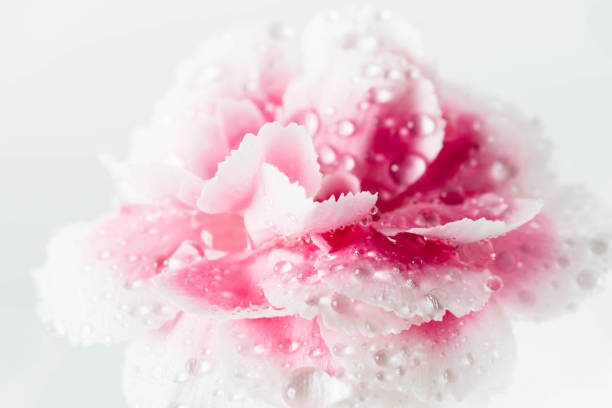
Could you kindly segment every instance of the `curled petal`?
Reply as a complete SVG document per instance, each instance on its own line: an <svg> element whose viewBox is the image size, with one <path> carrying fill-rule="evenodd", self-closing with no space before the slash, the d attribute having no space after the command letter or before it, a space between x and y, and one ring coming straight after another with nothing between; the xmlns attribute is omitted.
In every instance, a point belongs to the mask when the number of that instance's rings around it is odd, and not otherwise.
<svg viewBox="0 0 612 408"><path fill-rule="evenodd" d="M523 225L533 219L540 211L542 207L542 203L537 200L527 199L517 199L512 202L512 206L508 209L504 211L502 216L498 219L491 220L484 217L474 219L466 218L456 221L452 221L439 226L429 227L417 227L409 228L404 230L387 225L380 228L380 231L390 235L394 235L400 232L406 232L431 238L452 240L463 243L469 243L492 238L505 234Z"/></svg>
<svg viewBox="0 0 612 408"><path fill-rule="evenodd" d="M263 126L257 136L250 134L246 135L239 147L230 154L224 162L220 163L216 175L205 183L197 206L205 213L241 212L247 207L259 181L259 172L263 164L267 163L278 168L293 182L297 182L303 188L308 197L314 196L320 187L321 179L315 153L310 139L303 129L295 125L291 125L285 128L275 123Z"/></svg>
<svg viewBox="0 0 612 408"><path fill-rule="evenodd" d="M312 198L308 198L306 192L302 186L291 182L289 178L275 167L265 163L261 169L261 178L251 204L245 212L245 224L250 236L257 243L274 236L297 236L325 232L356 222L367 215L376 202L376 196L367 192L362 192L355 194L340 195L338 199L332 197L322 202L315 202Z"/></svg>

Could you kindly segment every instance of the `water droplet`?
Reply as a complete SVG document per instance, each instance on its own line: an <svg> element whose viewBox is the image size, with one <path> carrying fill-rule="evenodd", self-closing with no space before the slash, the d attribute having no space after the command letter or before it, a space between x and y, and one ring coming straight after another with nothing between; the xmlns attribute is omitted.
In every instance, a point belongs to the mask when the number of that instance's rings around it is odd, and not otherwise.
<svg viewBox="0 0 612 408"><path fill-rule="evenodd" d="M286 404L293 408L309 408L323 406L324 391L323 374L318 372L314 367L302 367L295 370L289 375L289 379L283 389L283 398Z"/></svg>
<svg viewBox="0 0 612 408"><path fill-rule="evenodd" d="M389 167L389 171L392 178L397 184L408 186L412 184L420 178L424 173L426 169L426 163L424 159L419 156L412 154L405 155L399 155L392 159Z"/></svg>
<svg viewBox="0 0 612 408"><path fill-rule="evenodd" d="M145 283L144 281L138 279L136 280L130 281L126 283L126 288L132 290L140 289L140 288L144 287Z"/></svg>
<svg viewBox="0 0 612 408"><path fill-rule="evenodd" d="M330 165L334 163L336 159L336 154L334 150L330 147L326 145L325 145L323 146L322 146L319 153L319 157L322 163L328 165Z"/></svg>
<svg viewBox="0 0 612 408"><path fill-rule="evenodd" d="M167 261L167 264L170 269L179 269L185 267L190 264L198 261L202 259L203 254L200 248L196 243L189 241L184 241L180 246L171 256Z"/></svg>
<svg viewBox="0 0 612 408"><path fill-rule="evenodd" d="M391 90L383 88L374 88L370 89L368 94L370 102L381 104L389 102L394 98L394 94Z"/></svg>
<svg viewBox="0 0 612 408"><path fill-rule="evenodd" d="M440 193L440 200L444 203L448 205L455 205L462 204L465 199L465 195L461 188L457 187L456 188L451 187L443 189Z"/></svg>
<svg viewBox="0 0 612 408"><path fill-rule="evenodd" d="M597 277L591 272L586 270L579 273L576 278L576 281L579 287L584 290L590 290L594 289L597 285Z"/></svg>
<svg viewBox="0 0 612 408"><path fill-rule="evenodd" d="M106 251L108 250L100 252L99 257L99 259L108 259L111 255L110 251Z"/></svg>
<svg viewBox="0 0 612 408"><path fill-rule="evenodd" d="M334 294L331 298L330 303L331 307L335 312L340 314L345 313L350 310L350 300L344 296L338 294Z"/></svg>
<svg viewBox="0 0 612 408"><path fill-rule="evenodd" d="M415 224L420 227L431 227L436 226L440 224L440 215L435 211L431 209L421 209L417 214L415 220Z"/></svg>
<svg viewBox="0 0 612 408"><path fill-rule="evenodd" d="M597 255L602 255L608 251L609 243L602 239L593 239L590 243L589 247L592 252Z"/></svg>
<svg viewBox="0 0 612 408"><path fill-rule="evenodd" d="M384 366L387 362L388 361L388 357L385 351L383 350L378 350L374 355L374 360L376 364L380 366Z"/></svg>
<svg viewBox="0 0 612 408"><path fill-rule="evenodd" d="M496 292L502 289L503 287L503 280L498 276L495 275L488 277L485 282L485 289L490 292Z"/></svg>
<svg viewBox="0 0 612 408"><path fill-rule="evenodd" d="M511 252L505 251L496 255L495 260L495 264L499 271L503 273L507 273L512 271L516 265L516 261L514 256Z"/></svg>
<svg viewBox="0 0 612 408"><path fill-rule="evenodd" d="M369 77L375 77L380 76L383 74L383 70L381 66L376 64L371 64L366 66L364 70L364 74Z"/></svg>
<svg viewBox="0 0 612 408"><path fill-rule="evenodd" d="M206 230L202 230L200 234L200 237L205 246L210 247L214 246L213 245L213 236L210 232Z"/></svg>
<svg viewBox="0 0 612 408"><path fill-rule="evenodd" d="M352 171L355 167L356 163L354 157L350 155L347 155L343 157L343 166L346 171Z"/></svg>
<svg viewBox="0 0 612 408"><path fill-rule="evenodd" d="M493 245L487 240L470 243L462 243L457 248L457 252L459 257L462 261L478 267L484 267L490 264L494 258Z"/></svg>
<svg viewBox="0 0 612 408"><path fill-rule="evenodd" d="M354 134L356 129L355 124L350 120L343 120L338 123L337 128L337 132L339 136L346 137L350 136Z"/></svg>
<svg viewBox="0 0 612 408"><path fill-rule="evenodd" d="M441 307L439 301L435 296L431 294L427 294L425 297L427 303L432 310L433 311L438 311Z"/></svg>
<svg viewBox="0 0 612 408"><path fill-rule="evenodd" d="M389 70L386 76L388 79L395 80L403 79L404 77L404 72L398 69L392 69L390 70Z"/></svg>
<svg viewBox="0 0 612 408"><path fill-rule="evenodd" d="M287 273L291 271L293 267L292 263L285 260L284 260L277 262L274 266L274 271L277 272L283 273Z"/></svg>
<svg viewBox="0 0 612 408"><path fill-rule="evenodd" d="M504 182L510 179L513 175L513 169L506 163L502 161L498 160L493 163L491 167L491 176L495 181L500 182Z"/></svg>
<svg viewBox="0 0 612 408"><path fill-rule="evenodd" d="M442 374L442 379L443 383L450 383L454 381L455 380L455 376L452 370L450 369L446 369Z"/></svg>
<svg viewBox="0 0 612 408"><path fill-rule="evenodd" d="M315 111L311 110L305 110L299 112L292 116L290 121L298 124L304 126L308 134L311 136L315 135L319 129L320 123L319 116Z"/></svg>
<svg viewBox="0 0 612 408"><path fill-rule="evenodd" d="M430 116L426 115L421 115L420 118L420 130L421 134L426 135L428 135L434 132L436 128L436 123Z"/></svg>

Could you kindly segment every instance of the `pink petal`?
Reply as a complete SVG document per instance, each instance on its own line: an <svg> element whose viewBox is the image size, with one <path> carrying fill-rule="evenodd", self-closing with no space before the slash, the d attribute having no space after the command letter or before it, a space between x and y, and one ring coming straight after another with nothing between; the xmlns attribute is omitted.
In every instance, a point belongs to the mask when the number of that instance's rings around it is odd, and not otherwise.
<svg viewBox="0 0 612 408"><path fill-rule="evenodd" d="M226 99L218 102L216 113L216 118L217 122L221 128L228 145L232 149L236 149L246 134L257 132L265 124L265 119L257 107L250 100L237 100Z"/></svg>
<svg viewBox="0 0 612 408"><path fill-rule="evenodd" d="M108 158L104 158L105 165L115 180L121 201L132 203L145 202L157 202L169 199L176 199L189 207L194 208L201 192L203 183L202 179L185 169L163 164L121 163L115 162Z"/></svg>
<svg viewBox="0 0 612 408"><path fill-rule="evenodd" d="M181 205L168 203L160 206L142 205L123 206L118 213L91 223L74 225L61 230L49 244L47 262L34 273L40 299L39 312L44 321L51 323L59 332L66 335L72 342L84 344L121 341L160 325L174 316L177 310L151 291L149 279L157 274L163 263L185 239L201 243L200 234L205 225L205 220L195 212Z"/></svg>
<svg viewBox="0 0 612 408"><path fill-rule="evenodd" d="M500 219L488 219L484 217L476 218L481 215L477 213L473 213L472 217L448 222L442 225L431 227L416 227L404 229L400 226L396 227L389 223L382 225L378 230L389 235L394 235L400 232L406 232L424 236L436 239L446 239L464 243L469 243L492 238L505 234L517 228L531 220L538 214L542 207L541 201L527 199L517 199L512 202L510 207L504 211L499 216Z"/></svg>
<svg viewBox="0 0 612 408"><path fill-rule="evenodd" d="M281 308L275 308L270 304L257 284L257 275L262 267L257 256L242 258L235 256L229 256L214 260L206 259L205 254L200 252L200 248L185 242L182 247L169 258L168 264L154 280L158 292L172 303L183 310L207 317L224 318L261 317L282 316L288 313Z"/></svg>
<svg viewBox="0 0 612 408"><path fill-rule="evenodd" d="M411 58L419 57L422 53L419 35L414 28L400 18L392 16L390 12L365 6L355 6L340 11L330 11L315 17L306 27L302 39L303 59L306 71L322 71L334 63L334 59L340 52L391 52L398 53Z"/></svg>
<svg viewBox="0 0 612 408"><path fill-rule="evenodd" d="M320 337L316 323L301 319L287 318L230 321L217 326L216 322L191 315L184 315L174 323L132 344L128 350L124 372L124 386L129 404L154 408L164 408L182 405L217 408L238 408L248 406L267 408L282 406L305 406L296 404L308 402L310 406L331 406L348 395L350 388L325 372L313 367L326 366L329 352Z"/></svg>
<svg viewBox="0 0 612 408"><path fill-rule="evenodd" d="M484 307L491 294L485 283L492 276L487 267L493 260L492 249L482 249L488 257L463 256L454 246L409 234L400 234L392 239L368 228L352 227L342 231L336 231L326 237L333 247L329 254L320 258L316 266L323 282L331 289L350 298L394 312L403 319L441 320L447 310L457 316L462 316Z"/></svg>
<svg viewBox="0 0 612 408"><path fill-rule="evenodd" d="M323 327L321 332L336 359L342 363L347 380L367 384L364 393L380 388L403 393L432 404L464 399L472 394L477 396L486 395L492 390L497 390L507 383L514 356L513 334L507 320L493 303L484 310L459 319L447 313L442 321L415 326L399 334L371 338L358 335L348 336L341 332L328 330Z"/></svg>
<svg viewBox="0 0 612 408"><path fill-rule="evenodd" d="M319 162L324 173L334 173L338 171L349 171L359 178L363 189L380 193L384 201L393 199L419 180L442 147L445 125L434 87L419 68L407 62L403 57L392 54L373 55L348 53L337 58L331 66L321 74L299 76L289 87L284 97L284 121L303 124L311 134L319 155Z"/></svg>
<svg viewBox="0 0 612 408"><path fill-rule="evenodd" d="M315 153L309 136L299 127L294 125L284 128L277 124L267 124L261 128L257 136L250 134L245 137L239 147L235 150L220 164L216 176L205 183L198 205L201 210L208 213L235 212L243 211L247 206L256 188L259 176L259 171L263 164L267 163L275 166L288 176L291 182L298 182L304 189L309 197L313 196L319 189L321 180Z"/></svg>
<svg viewBox="0 0 612 408"><path fill-rule="evenodd" d="M612 268L612 252L609 247L612 240L612 229L603 220L609 218L610 211L583 189L573 188L565 188L552 193L545 203L544 212L522 227L492 241L496 256L492 271L498 276L503 286L496 295L500 297L500 302L511 314L538 320L560 314L568 310L573 310L589 295L600 290L606 273Z"/></svg>
<svg viewBox="0 0 612 408"><path fill-rule="evenodd" d="M349 334L358 331L366 336L385 335L392 333L397 333L408 328L412 324L421 322L417 319L408 320L400 318L392 312L348 298L329 289L319 278L314 268L311 252L303 247L301 251L295 248L273 250L268 259L268 269L274 271L260 282L266 296L272 304L285 310L290 313L309 319L321 314L321 322L328 328L335 330L342 330Z"/></svg>
<svg viewBox="0 0 612 408"><path fill-rule="evenodd" d="M298 236L329 231L345 225L352 224L365 217L376 202L376 196L366 192L355 194L341 195L337 200L333 197L323 202L316 202L311 198L307 198L307 193L301 186L295 183L291 183L290 179L277 168L268 164L263 164L261 168L261 178L256 192L249 207L245 212L245 224L249 234L256 244L275 236Z"/></svg>
<svg viewBox="0 0 612 408"><path fill-rule="evenodd" d="M237 402L233 402L232 395L239 394L239 390L220 386L223 380L223 365L218 361L214 352L216 347L214 339L217 322L199 317L182 314L176 321L157 331L153 331L129 345L127 349L123 374L123 383L126 399L129 406L139 406L153 408L165 408L195 403L209 407L238 407Z"/></svg>

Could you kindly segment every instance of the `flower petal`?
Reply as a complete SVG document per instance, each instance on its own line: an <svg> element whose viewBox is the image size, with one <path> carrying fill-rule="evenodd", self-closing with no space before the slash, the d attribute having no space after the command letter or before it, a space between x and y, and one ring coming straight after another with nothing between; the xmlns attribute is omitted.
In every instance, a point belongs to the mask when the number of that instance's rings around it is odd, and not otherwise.
<svg viewBox="0 0 612 408"><path fill-rule="evenodd" d="M38 310L43 320L52 324L61 333L66 335L71 342L83 344L121 341L160 325L174 316L176 310L151 292L149 279L158 273L160 266L184 240L200 241L200 232L204 224L203 219L194 212L181 205L168 204L161 206L142 205L123 206L118 213L91 223L77 224L60 231L50 242L46 264L34 273L40 300Z"/></svg>
<svg viewBox="0 0 612 408"><path fill-rule="evenodd" d="M103 163L116 181L119 196L122 202L135 203L158 202L170 199L176 199L189 207L194 208L201 192L203 183L202 179L184 168L161 164L127 163L119 163L108 157L103 157Z"/></svg>
<svg viewBox="0 0 612 408"><path fill-rule="evenodd" d="M328 330L322 327L321 332L333 354L343 365L347 380L369 384L372 389L380 388L411 394L421 401L433 403L452 399L460 401L476 391L498 389L509 380L509 368L514 360L514 348L513 337L509 323L494 304L489 304L486 309L461 318L447 314L442 321L415 326L399 334L371 338L358 335L348 336L341 332Z"/></svg>
<svg viewBox="0 0 612 408"><path fill-rule="evenodd" d="M410 228L403 231L431 238L440 239L446 239L464 243L469 243L492 238L505 234L517 228L531 220L539 213L542 207L541 201L527 199L515 199L510 208L504 212L502 219L491 220L484 217L474 219L466 218L456 221L452 221L439 226L431 227L422 227ZM393 235L403 230L387 226L378 230L387 234Z"/></svg>
<svg viewBox="0 0 612 408"><path fill-rule="evenodd" d="M355 194L340 195L338 199L332 197L322 202L315 202L312 198L308 198L305 190L299 185L291 182L289 178L274 166L264 163L261 168L259 184L251 203L245 213L245 224L249 234L256 244L275 236L299 236L324 232L357 222L368 214L376 201L376 196L367 192L362 192Z"/></svg>
<svg viewBox="0 0 612 408"><path fill-rule="evenodd" d="M609 219L611 212L582 188L564 188L552 193L545 202L544 212L524 226L492 241L497 256L491 270L503 280L503 289L496 294L500 297L500 302L509 313L536 320L558 315L568 310L572 310L593 292L600 290L606 273L612 270L612 229L604 220Z"/></svg>
<svg viewBox="0 0 612 408"><path fill-rule="evenodd" d="M381 193L385 201L390 200L419 180L442 147L445 124L433 85L424 75L420 68L407 62L403 57L391 54L372 55L348 54L338 59L321 75L301 75L289 86L284 97L284 121L303 124L311 135L317 149L322 170L326 174L341 171L351 172L360 179L363 189Z"/></svg>
<svg viewBox="0 0 612 408"><path fill-rule="evenodd" d="M311 319L321 314L321 323L332 330L342 330L349 334L358 331L365 336L384 335L400 332L408 328L411 324L420 323L421 319L402 319L393 312L352 299L331 290L320 280L315 270L309 251L302 254L294 248L289 249L277 249L271 252L268 261L269 269L274 272L262 279L259 284L270 302L292 314L297 314L307 319Z"/></svg>
<svg viewBox="0 0 612 408"><path fill-rule="evenodd" d="M264 408L288 405L292 407L331 406L337 401L348 397L350 390L347 386L317 367L327 361L329 352L321 340L316 323L301 319L288 318L227 321L220 326L215 322L191 315L183 315L174 323L132 344L128 350L124 372L124 387L129 404L134 407L161 408L184 406L198 406L215 408L255 406Z"/></svg>
<svg viewBox="0 0 612 408"><path fill-rule="evenodd" d="M419 57L422 53L419 35L410 25L400 19L392 16L390 12L365 6L347 8L341 12L331 11L313 18L305 28L302 39L303 60L306 72L319 72L334 63L334 57L343 52L395 52L410 57Z"/></svg>
<svg viewBox="0 0 612 408"><path fill-rule="evenodd" d="M211 408L237 408L247 406L273 407L260 401L255 401L227 382L222 363L218 361L216 354L215 330L218 322L200 317L183 314L174 322L130 344L127 350L123 375L123 388L129 407L157 408L203 406Z"/></svg>
<svg viewBox="0 0 612 408"><path fill-rule="evenodd" d="M187 242L169 258L168 265L154 279L155 288L162 296L181 309L206 317L213 317L217 319L233 319L245 317L249 318L279 316L289 314L281 308L275 308L268 302L261 289L257 284L257 275L265 271L258 256L229 256L211 260L206 258L206 253Z"/></svg>
<svg viewBox="0 0 612 408"><path fill-rule="evenodd" d="M492 293L485 283L492 276L487 265L493 260L492 249L482 248L483 257L464 256L452 245L409 234L400 234L391 239L369 228L353 227L343 231L337 231L327 236L333 247L329 254L320 258L315 265L323 282L331 289L350 298L394 312L404 319L441 320L447 310L457 316L463 316L473 311L482 309Z"/></svg>
<svg viewBox="0 0 612 408"><path fill-rule="evenodd" d="M216 175L205 183L198 205L201 210L207 213L238 212L243 211L248 205L250 199L256 189L259 176L259 170L265 162L279 168L293 182L299 183L305 190L308 197L314 196L320 187L321 179L315 153L310 138L303 129L295 125L291 125L285 128L273 122L262 127L257 136L250 134L246 135L239 147L230 154L224 162L220 163Z"/></svg>

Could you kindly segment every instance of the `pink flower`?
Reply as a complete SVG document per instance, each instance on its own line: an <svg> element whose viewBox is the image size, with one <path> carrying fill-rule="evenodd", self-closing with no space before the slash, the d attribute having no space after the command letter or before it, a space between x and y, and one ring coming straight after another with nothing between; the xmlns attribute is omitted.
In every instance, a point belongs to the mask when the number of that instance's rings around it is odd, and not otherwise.
<svg viewBox="0 0 612 408"><path fill-rule="evenodd" d="M301 63L293 64L288 56L295 46L289 30L281 25L245 28L209 41L196 55L181 66L171 89L158 105L150 125L134 134L130 157L121 163L107 158L104 162L117 180L118 206L96 221L68 226L51 239L46 264L35 273L42 319L76 344L112 343L130 340L124 373L126 399L132 407L376 407L425 406L482 399L506 383L514 356L510 318L544 319L574 308L585 296L597 289L612 261L609 246L612 234L605 210L581 188L558 187L546 164L549 148L536 125L508 106L470 94L442 80L423 60L418 38L410 27L386 13L360 8L316 17L305 29L301 44Z"/></svg>

